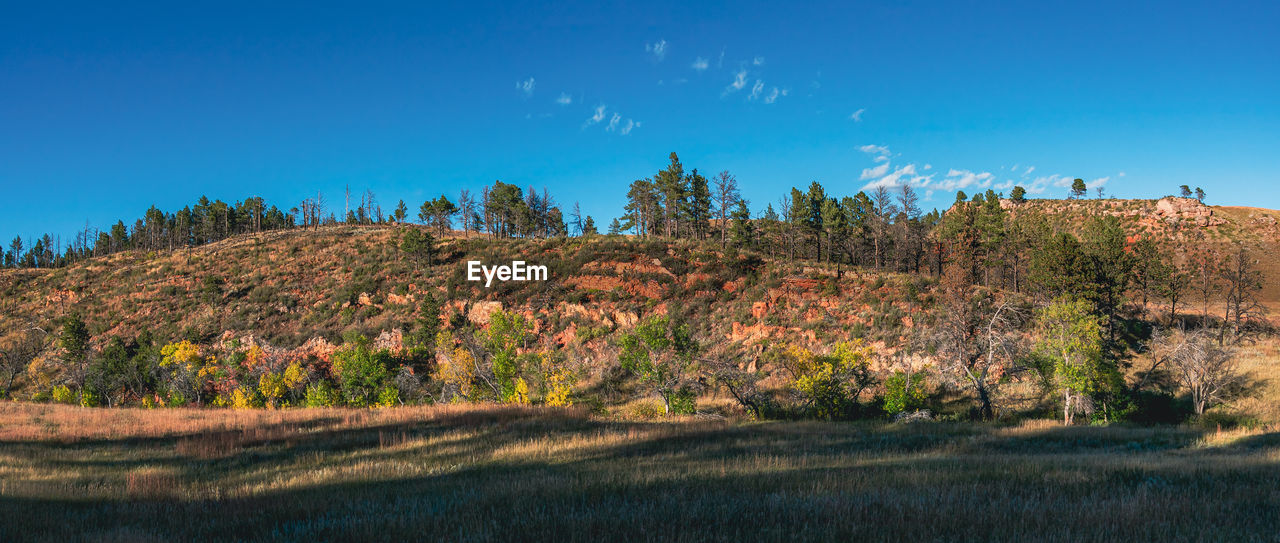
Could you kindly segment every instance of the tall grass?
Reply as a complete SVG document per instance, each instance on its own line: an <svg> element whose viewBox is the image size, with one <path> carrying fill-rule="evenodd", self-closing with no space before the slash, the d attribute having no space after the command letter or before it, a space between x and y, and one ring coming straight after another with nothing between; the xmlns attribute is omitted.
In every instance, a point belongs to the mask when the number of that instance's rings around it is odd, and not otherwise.
<svg viewBox="0 0 1280 543"><path fill-rule="evenodd" d="M1064 427L1042 421L1006 427L968 424L748 423L686 419L663 422L635 422L594 418L583 411L492 406L280 411L81 409L67 406L0 404L0 541L76 541L517 540L762 540L785 541L834 540L1176 541L1275 540L1280 521L1280 434L1238 431L1225 435L1188 428Z"/></svg>

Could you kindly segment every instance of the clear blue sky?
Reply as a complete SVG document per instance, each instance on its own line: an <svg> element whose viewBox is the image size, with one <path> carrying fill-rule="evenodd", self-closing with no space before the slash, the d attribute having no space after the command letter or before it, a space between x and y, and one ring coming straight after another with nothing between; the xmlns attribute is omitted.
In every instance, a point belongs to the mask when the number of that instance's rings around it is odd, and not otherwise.
<svg viewBox="0 0 1280 543"><path fill-rule="evenodd" d="M1205 187L1212 203L1280 208L1280 3L979 2L771 3L646 2L629 5L488 3L420 5L252 2L139 6L9 3L0 21L0 238L49 232L69 235L88 222L97 227L138 217L153 202L169 212L205 195L232 202L256 194L286 208L319 191L340 208L342 187L373 190L386 210L403 198L414 208L426 197L500 180L550 189L565 207L577 200L602 226L621 212L626 183L658 171L675 150L687 167L735 172L756 211L788 189L819 179L831 194L850 194L871 184L912 183L931 196L926 208L949 205L954 191L1021 184L1046 197L1064 195L1063 179L1081 177L1119 197L1159 197L1184 184Z"/></svg>

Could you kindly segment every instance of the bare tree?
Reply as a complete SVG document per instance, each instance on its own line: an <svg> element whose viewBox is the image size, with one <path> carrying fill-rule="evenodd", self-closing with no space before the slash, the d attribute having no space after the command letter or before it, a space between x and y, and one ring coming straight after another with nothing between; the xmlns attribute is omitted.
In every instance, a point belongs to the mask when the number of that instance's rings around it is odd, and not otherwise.
<svg viewBox="0 0 1280 543"><path fill-rule="evenodd" d="M1232 339L1239 339L1251 319L1264 311L1264 308L1258 300L1257 295L1264 285L1263 274L1258 270L1254 269L1256 261L1243 245L1239 245L1223 262L1220 274L1226 288L1225 295L1225 312L1219 340L1220 345L1225 342L1228 328L1232 331Z"/></svg>
<svg viewBox="0 0 1280 543"><path fill-rule="evenodd" d="M1207 408L1223 401L1243 388L1246 379L1239 372L1234 350L1220 345L1209 330L1199 329L1191 332L1178 332L1163 340L1167 363L1178 382L1189 391L1196 415L1202 415Z"/></svg>
<svg viewBox="0 0 1280 543"><path fill-rule="evenodd" d="M730 210L740 201L740 194L736 178L726 170L719 173L713 180L715 187L714 199L719 218L719 224L722 236L722 248L727 245L728 217Z"/></svg>
<svg viewBox="0 0 1280 543"><path fill-rule="evenodd" d="M459 202L458 206L460 210L464 235L465 237L469 237L470 232L474 226L473 221L476 210L476 202L470 191L466 189L462 189L459 198Z"/></svg>
<svg viewBox="0 0 1280 543"><path fill-rule="evenodd" d="M583 228L582 217L580 209L579 202L575 201L570 216L571 222L577 235L581 237Z"/></svg>
<svg viewBox="0 0 1280 543"><path fill-rule="evenodd" d="M977 396L981 417L985 419L994 418L993 396L1002 376L1017 369L1015 363L1025 346L1019 326L1023 319L1023 312L1008 302L997 300L993 294L982 289L974 292L967 286L955 284L946 286L944 294L945 314L926 340L935 350L942 374L965 388L970 388Z"/></svg>
<svg viewBox="0 0 1280 543"><path fill-rule="evenodd" d="M0 344L0 398L7 397L14 385L18 376L25 372L28 366L35 357L45 350L47 341L47 332L37 327L31 326L11 335L4 343Z"/></svg>

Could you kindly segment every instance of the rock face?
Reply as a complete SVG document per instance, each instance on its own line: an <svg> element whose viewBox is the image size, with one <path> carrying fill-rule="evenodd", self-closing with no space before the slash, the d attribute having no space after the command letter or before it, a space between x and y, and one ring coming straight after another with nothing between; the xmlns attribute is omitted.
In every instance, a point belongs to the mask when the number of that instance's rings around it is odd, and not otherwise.
<svg viewBox="0 0 1280 543"><path fill-rule="evenodd" d="M480 326L484 326L488 324L492 314L503 309L502 303L495 301L481 301L473 304L467 315L468 320L474 324Z"/></svg>
<svg viewBox="0 0 1280 543"><path fill-rule="evenodd" d="M1157 202L1155 214L1158 218L1168 221L1182 221L1193 222L1199 226L1216 226L1226 223L1224 219L1213 216L1213 209L1195 199L1176 197L1165 197Z"/></svg>

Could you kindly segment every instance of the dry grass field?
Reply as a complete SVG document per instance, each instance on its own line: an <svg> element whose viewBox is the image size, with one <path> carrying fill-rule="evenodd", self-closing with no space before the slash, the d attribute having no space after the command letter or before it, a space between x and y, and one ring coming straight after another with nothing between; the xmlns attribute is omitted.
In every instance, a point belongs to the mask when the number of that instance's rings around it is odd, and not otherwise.
<svg viewBox="0 0 1280 543"><path fill-rule="evenodd" d="M282 411L87 409L66 406L0 403L0 541L592 540L952 541L1274 541L1280 531L1280 434L1261 431L1216 432L1180 427L1062 427L1046 421L1019 425L840 423L753 423L691 419L645 422L599 419L580 411L492 406Z"/></svg>

